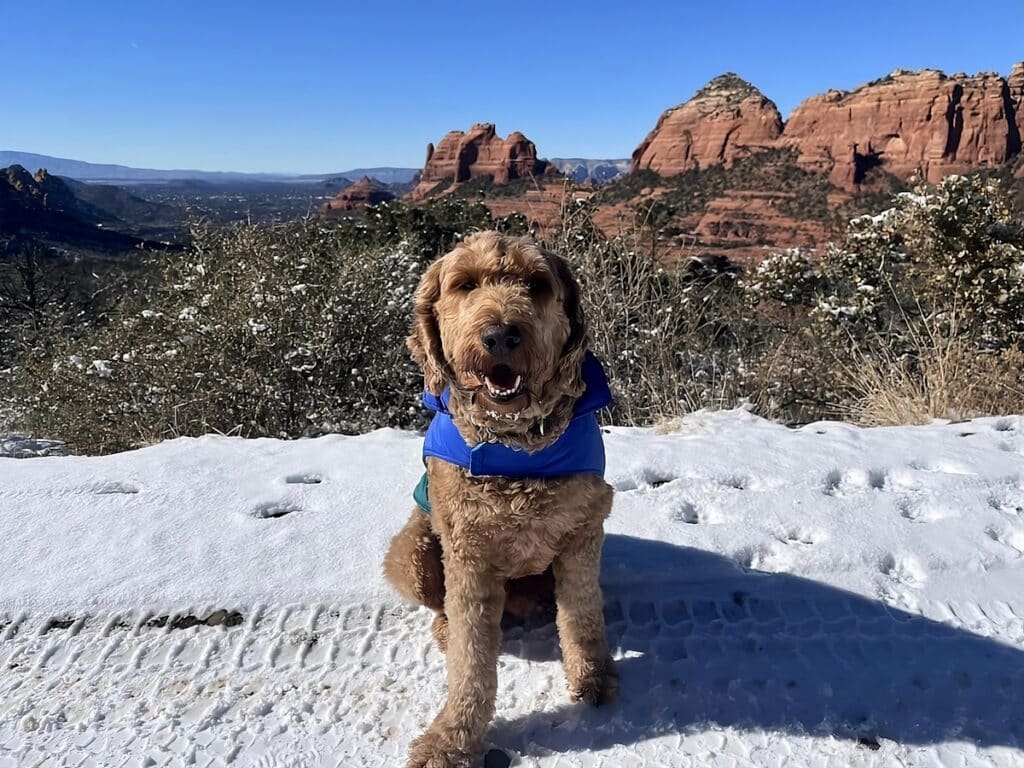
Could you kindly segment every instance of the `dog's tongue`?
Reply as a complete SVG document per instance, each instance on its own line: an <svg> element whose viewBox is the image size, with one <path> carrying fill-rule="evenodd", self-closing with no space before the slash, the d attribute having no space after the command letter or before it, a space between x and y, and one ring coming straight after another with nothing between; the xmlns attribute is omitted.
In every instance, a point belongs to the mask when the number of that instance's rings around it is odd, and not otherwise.
<svg viewBox="0 0 1024 768"><path fill-rule="evenodd" d="M503 364L499 364L494 367L488 375L488 378L492 384L503 389L513 389L516 384L517 377L513 370L508 366Z"/></svg>

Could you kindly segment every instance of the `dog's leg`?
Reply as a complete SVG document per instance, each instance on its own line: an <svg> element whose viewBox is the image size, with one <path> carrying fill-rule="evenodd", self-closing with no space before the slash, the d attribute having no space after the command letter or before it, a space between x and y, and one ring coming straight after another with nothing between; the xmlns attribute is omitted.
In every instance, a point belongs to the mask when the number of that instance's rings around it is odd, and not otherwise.
<svg viewBox="0 0 1024 768"><path fill-rule="evenodd" d="M456 565L448 562L445 611L448 617L447 698L445 705L425 733L412 743L407 768L467 768L480 751L487 728L494 712L497 687L497 660L500 649L500 622L505 599L503 580L485 572L486 563L477 568L461 562Z"/></svg>
<svg viewBox="0 0 1024 768"><path fill-rule="evenodd" d="M440 540L432 530L429 517L418 509L414 509L410 519L400 532L393 537L384 560L384 572L387 579L404 598L416 604L424 605L437 613L432 628L435 639L443 653L447 632L444 611L445 587Z"/></svg>
<svg viewBox="0 0 1024 768"><path fill-rule="evenodd" d="M602 595L599 583L600 559L604 531L598 527L581 533L554 561L555 589L557 609L557 623L565 671L573 701L583 700L592 705L597 706L614 697L618 688L618 677L608 650L604 624Z"/></svg>

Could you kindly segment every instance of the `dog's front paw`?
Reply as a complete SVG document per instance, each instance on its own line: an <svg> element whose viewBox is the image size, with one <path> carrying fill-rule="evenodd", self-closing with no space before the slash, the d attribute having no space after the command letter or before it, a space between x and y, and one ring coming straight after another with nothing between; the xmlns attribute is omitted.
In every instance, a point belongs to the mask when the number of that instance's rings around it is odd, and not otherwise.
<svg viewBox="0 0 1024 768"><path fill-rule="evenodd" d="M470 768L472 755L468 751L456 745L456 740L444 731L431 728L411 743L410 750L410 756L405 768Z"/></svg>
<svg viewBox="0 0 1024 768"><path fill-rule="evenodd" d="M592 706L599 706L612 701L617 697L619 682L618 674L611 658L607 656L604 660L587 665L587 670L576 679L569 681L571 697L574 702L583 701Z"/></svg>

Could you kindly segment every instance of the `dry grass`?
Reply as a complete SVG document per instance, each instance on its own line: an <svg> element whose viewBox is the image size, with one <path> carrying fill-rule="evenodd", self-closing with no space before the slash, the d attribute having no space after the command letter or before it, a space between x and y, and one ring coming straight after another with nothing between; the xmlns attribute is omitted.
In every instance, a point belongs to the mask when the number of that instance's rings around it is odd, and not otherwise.
<svg viewBox="0 0 1024 768"><path fill-rule="evenodd" d="M562 228L547 244L554 250L569 257L579 280L595 352L605 363L616 398L611 417L616 424L646 425L704 408L721 409L735 406L745 395L746 370L739 358L737 329L742 322L741 300L733 278L701 266L697 255L673 265L662 264L646 221L640 218L634 227L609 240L598 232L585 205L571 205L564 211Z"/></svg>
<svg viewBox="0 0 1024 768"><path fill-rule="evenodd" d="M842 370L852 396L842 409L850 420L866 425L926 424L935 419L962 420L978 416L1020 412L1024 403L1024 354L1018 348L982 353L961 339L945 339L935 346L917 350L916 356L897 359L890 348L879 346L873 356L865 355L857 368L847 366Z"/></svg>

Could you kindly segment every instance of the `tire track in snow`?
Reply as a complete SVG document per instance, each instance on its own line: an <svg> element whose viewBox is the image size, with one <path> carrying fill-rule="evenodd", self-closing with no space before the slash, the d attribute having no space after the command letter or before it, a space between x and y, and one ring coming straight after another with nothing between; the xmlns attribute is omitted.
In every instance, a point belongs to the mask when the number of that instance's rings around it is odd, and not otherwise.
<svg viewBox="0 0 1024 768"><path fill-rule="evenodd" d="M498 714L487 741L525 766L620 765L625 743L636 765L715 765L708 755L729 756L724 765L759 766L770 752L778 765L817 763L933 765L958 739L976 765L1009 765L1007 755L1023 760L1024 727L1015 721L1024 679L1024 605L929 604L917 615L858 597L720 593L688 583L666 583L643 593L610 587L606 613L608 635L622 674L622 700L608 709L590 710L568 704L553 624L507 627L499 672ZM204 623L213 610L159 616L149 612L76 619L70 623L28 617L0 620L0 767L30 765L238 765L247 766L392 765L403 762L407 742L429 722L445 690L443 660L430 644L428 612L386 605L252 606L237 623ZM930 706L930 726L911 715Z"/></svg>

